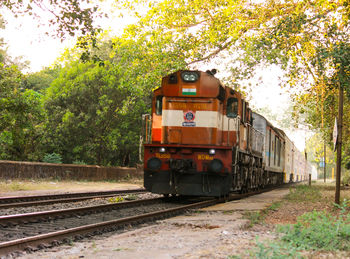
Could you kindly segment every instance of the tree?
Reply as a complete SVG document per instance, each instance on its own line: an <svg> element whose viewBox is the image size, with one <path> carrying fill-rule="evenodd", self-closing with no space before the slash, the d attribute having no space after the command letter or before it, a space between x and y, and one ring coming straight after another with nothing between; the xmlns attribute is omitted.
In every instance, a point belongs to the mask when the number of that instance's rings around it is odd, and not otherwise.
<svg viewBox="0 0 350 259"><path fill-rule="evenodd" d="M125 87L120 81L119 75L115 73L113 65L109 61L104 61L104 66L91 62L83 63L76 61L62 69L58 78L54 80L46 95L45 104L48 114L47 133L48 144L52 150L47 153L56 152L62 155L63 162L71 163L77 160L90 164L107 165L122 165L129 155L137 157L138 136L140 131L141 119L140 115L145 108L142 101L135 93L132 88ZM137 162L132 159L131 164Z"/></svg>
<svg viewBox="0 0 350 259"><path fill-rule="evenodd" d="M39 92L43 94L45 90L49 87L53 80L54 80L58 77L60 69L62 69L58 66L53 67L55 68L45 68L42 70L38 72L27 74L23 80L22 84L25 89L31 89L37 92Z"/></svg>
<svg viewBox="0 0 350 259"><path fill-rule="evenodd" d="M245 0L241 1L227 1L221 0L217 1L211 0L187 1L185 0L177 1L173 0L167 1L144 1L137 0L133 1L117 1L125 8L129 8L134 11L134 5L147 5L148 11L146 15L140 16L140 20L137 26L133 25L128 28L126 36L135 39L143 39L149 48L161 46L161 49L168 51L170 50L177 55L185 57L187 65L193 65L197 63L207 61L224 51L230 51L233 47L247 31L257 29L260 25L269 20L273 13L267 8L259 4L255 4L250 1ZM134 15L138 15L137 10Z"/></svg>
<svg viewBox="0 0 350 259"><path fill-rule="evenodd" d="M315 1L287 2L283 4L277 1L273 3L279 7L279 12L270 23L266 24L258 31L243 39L240 46L245 50L242 61L251 68L263 62L280 64L287 73L289 86L294 87L300 86L302 91L297 94L297 100L301 107L302 111L311 112L312 109L319 116L315 116L310 113L309 122L315 127L320 127L321 120L312 121L312 117L324 118L323 111L331 108L323 106L330 103L330 99L339 83L347 90L350 86L349 81L350 71L349 62L350 44L348 19L349 15L349 9L346 1Z"/></svg>
<svg viewBox="0 0 350 259"><path fill-rule="evenodd" d="M42 131L41 131L44 119L44 112L42 108L41 95L31 90L26 90L21 87L23 76L16 66L12 65L10 67L0 62L0 148L0 159L19 160L36 160L40 155L40 144L42 135Z"/></svg>
<svg viewBox="0 0 350 259"><path fill-rule="evenodd" d="M274 0L257 3L249 1L213 1L209 0L189 1L151 1L136 0L118 2L124 6L134 9L135 4L144 5L148 4L148 11L146 15L140 17L140 26L131 26L128 31L129 37L140 38L145 37L145 42L152 48L160 44L165 49L184 56L188 65L192 65L213 59L219 55L232 55L232 61L225 68L231 70L231 82L248 77L253 74L255 69L261 65L278 64L285 72L288 87L294 88L296 105L294 114L305 113L306 123L317 129L323 124L323 137L329 139L329 133L333 127L335 107L335 90L340 84L349 95L350 69L349 65L350 57L349 21L350 13L349 1L343 0L318 0L286 1ZM327 115L324 111L331 111Z"/></svg>
<svg viewBox="0 0 350 259"><path fill-rule="evenodd" d="M118 1L124 7L129 7L132 11L135 5L148 5L148 11L146 15L140 17L140 26L129 26L126 37L141 39L151 48L160 45L164 49L185 57L188 65L208 60L222 53L231 54L233 62L228 67L233 72L232 77L237 78L247 77L258 65L271 63L280 65L287 73L289 85L293 86L300 82L309 86L319 84L321 79L325 79L328 72L333 69L343 71L341 76L343 84L347 84L347 59L343 54L348 52L349 32L348 18L350 12L348 2L343 0L331 1L318 0L306 1L283 1L275 0L259 3L253 3L249 1L214 1L210 0L188 1L184 0L180 1L153 1L136 0L132 1ZM341 65L343 69L338 69L336 64ZM332 78L328 77L328 82Z"/></svg>

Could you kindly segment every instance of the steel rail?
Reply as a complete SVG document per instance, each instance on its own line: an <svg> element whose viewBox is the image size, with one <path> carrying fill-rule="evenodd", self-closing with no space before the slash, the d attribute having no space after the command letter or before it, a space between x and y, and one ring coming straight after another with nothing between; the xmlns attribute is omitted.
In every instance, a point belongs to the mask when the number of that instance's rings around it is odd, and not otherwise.
<svg viewBox="0 0 350 259"><path fill-rule="evenodd" d="M136 189L132 190L120 190L116 191L96 192L69 193L67 194L42 195L32 196L26 196L4 197L0 197L0 209L16 207L32 206L49 204L63 202L73 202L90 199L111 197L117 195L122 194L143 193L147 191L144 189Z"/></svg>
<svg viewBox="0 0 350 259"><path fill-rule="evenodd" d="M200 208L214 205L218 203L240 199L272 190L279 187L275 187L243 194L236 194L226 197L207 200L175 208L168 209L125 218L81 226L49 233L9 241L0 243L0 255L5 255L23 250L36 250L40 248L53 246L59 244L63 241L67 242L75 239L79 239L88 236L100 234L104 232L117 230L126 225L135 225L153 220L167 218L173 215L177 215L190 209Z"/></svg>
<svg viewBox="0 0 350 259"><path fill-rule="evenodd" d="M144 222L168 217L192 209L213 205L221 201L220 199L213 199L211 200L203 201L188 205L144 214L120 219L97 223L54 232L34 236L6 242L0 243L0 255L5 255L19 250L36 249L33 247L40 246L44 247L50 246L50 242L54 244L59 242L58 240L72 239L76 236L82 236L96 232L99 233L102 231L111 231L122 227L126 225L143 223Z"/></svg>
<svg viewBox="0 0 350 259"><path fill-rule="evenodd" d="M78 215L86 214L103 211L108 211L118 209L146 204L156 203L164 200L164 198L152 198L150 199L144 199L132 201L128 201L117 203L100 205L84 207L59 210L45 211L30 213L19 214L13 215L0 216L0 226L14 225L24 223L32 222L36 222L40 220L46 220L61 217L66 217Z"/></svg>

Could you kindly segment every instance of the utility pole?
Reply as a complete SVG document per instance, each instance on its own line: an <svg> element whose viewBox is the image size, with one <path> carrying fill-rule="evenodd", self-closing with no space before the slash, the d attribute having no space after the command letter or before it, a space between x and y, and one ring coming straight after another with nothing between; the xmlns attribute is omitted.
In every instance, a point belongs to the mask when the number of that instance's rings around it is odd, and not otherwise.
<svg viewBox="0 0 350 259"><path fill-rule="evenodd" d="M324 139L324 164L323 162L324 168L324 183L326 183L326 139Z"/></svg>
<svg viewBox="0 0 350 259"><path fill-rule="evenodd" d="M341 171L341 167L342 137L342 133L343 113L343 89L340 82L339 83L339 94L338 115L338 119L337 128L338 133L336 145L337 154L336 171L336 183L335 202L336 204L340 204L340 189Z"/></svg>
<svg viewBox="0 0 350 259"><path fill-rule="evenodd" d="M326 138L324 138L324 145L323 160L324 176L324 183L326 183ZM321 117L322 129L324 129L324 102L325 96L324 98L325 90L323 86L322 88L322 108Z"/></svg>

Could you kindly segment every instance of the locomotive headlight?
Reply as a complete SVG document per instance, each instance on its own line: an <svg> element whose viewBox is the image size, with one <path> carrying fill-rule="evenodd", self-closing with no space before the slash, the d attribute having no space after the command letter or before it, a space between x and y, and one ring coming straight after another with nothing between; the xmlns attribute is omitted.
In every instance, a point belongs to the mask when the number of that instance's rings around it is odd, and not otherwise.
<svg viewBox="0 0 350 259"><path fill-rule="evenodd" d="M216 152L215 149L209 149L209 155L215 155Z"/></svg>
<svg viewBox="0 0 350 259"><path fill-rule="evenodd" d="M165 153L166 151L167 150L163 147L159 148L159 150L160 153Z"/></svg>
<svg viewBox="0 0 350 259"><path fill-rule="evenodd" d="M151 158L147 161L147 168L151 170L159 170L161 166L161 164L162 164L160 159L153 157Z"/></svg>
<svg viewBox="0 0 350 259"><path fill-rule="evenodd" d="M198 80L199 78L199 73L195 71L184 71L186 72L182 72L181 76L183 81L188 82L194 82Z"/></svg>
<svg viewBox="0 0 350 259"><path fill-rule="evenodd" d="M222 170L223 166L223 164L221 160L217 159L213 159L210 163L209 165L209 169L211 172L218 173Z"/></svg>

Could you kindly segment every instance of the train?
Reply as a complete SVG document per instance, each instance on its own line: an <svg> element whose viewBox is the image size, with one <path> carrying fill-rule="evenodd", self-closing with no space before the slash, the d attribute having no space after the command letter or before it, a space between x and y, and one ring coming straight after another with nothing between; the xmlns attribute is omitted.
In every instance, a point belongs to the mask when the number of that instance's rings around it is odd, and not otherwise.
<svg viewBox="0 0 350 259"><path fill-rule="evenodd" d="M307 179L310 166L306 158L282 130L274 126L263 116L253 111L240 92L230 87L223 85L215 75L217 70L213 69L205 72L196 70L181 70L163 77L161 82L161 86L153 91L152 104L152 113L144 116L144 188L153 193L167 195L202 196L224 197L233 191L242 193L284 183L302 181Z"/></svg>

